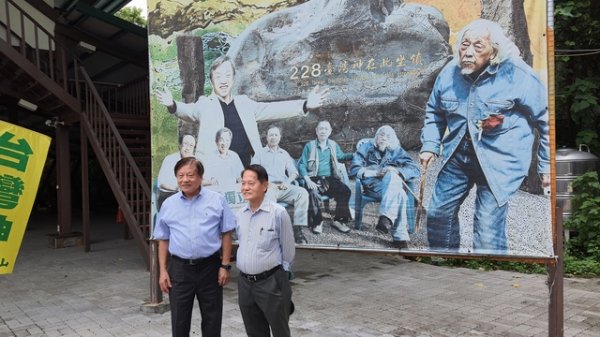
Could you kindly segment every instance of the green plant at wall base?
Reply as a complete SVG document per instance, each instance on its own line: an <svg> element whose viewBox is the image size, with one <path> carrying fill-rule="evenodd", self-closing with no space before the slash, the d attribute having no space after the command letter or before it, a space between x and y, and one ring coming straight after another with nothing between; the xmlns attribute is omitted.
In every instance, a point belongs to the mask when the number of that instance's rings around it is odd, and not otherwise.
<svg viewBox="0 0 600 337"><path fill-rule="evenodd" d="M546 273L546 268L543 264L527 263L503 261L497 261L484 259L480 260L447 259L443 259L439 261L434 262L425 259L421 262L442 266L463 267L471 269L475 269L488 271L495 270L504 270L530 274L541 274Z"/></svg>
<svg viewBox="0 0 600 337"><path fill-rule="evenodd" d="M448 259L433 259L428 257L415 259L420 262L439 266L468 268L483 271L489 271L500 270L511 271L528 274L547 274L548 270L544 264L536 263L515 262L487 260L488 259L478 260ZM564 275L567 277L579 277L590 278L600 276L600 262L593 258L579 258L567 255L564 258Z"/></svg>
<svg viewBox="0 0 600 337"><path fill-rule="evenodd" d="M564 258L564 272L565 276L590 277L597 277L600 273L600 262L594 258L577 258L567 255Z"/></svg>
<svg viewBox="0 0 600 337"><path fill-rule="evenodd" d="M580 127L580 131L576 135L576 140L577 144L587 144L596 154L600 149L600 141L598 135L598 131L600 119L600 104L597 97L599 90L598 82L600 81L599 77L596 76L583 79L576 79L574 83L566 90L568 96L572 97L572 104L570 108L572 120Z"/></svg>
<svg viewBox="0 0 600 337"><path fill-rule="evenodd" d="M572 201L575 209L572 216L565 222L564 227L575 232L572 238L566 243L566 250L568 255L580 258L592 258L600 261L600 185L597 172L588 172L574 179L572 186L575 193Z"/></svg>

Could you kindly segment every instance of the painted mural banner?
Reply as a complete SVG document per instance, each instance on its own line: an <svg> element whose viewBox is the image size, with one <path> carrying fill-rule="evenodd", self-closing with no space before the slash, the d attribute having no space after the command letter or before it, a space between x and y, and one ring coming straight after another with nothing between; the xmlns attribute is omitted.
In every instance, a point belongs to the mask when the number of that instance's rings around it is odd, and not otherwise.
<svg viewBox="0 0 600 337"><path fill-rule="evenodd" d="M8 274L12 273L18 254L32 208L37 194L39 183L46 159L51 140L49 137L15 125L0 121L0 274Z"/></svg>
<svg viewBox="0 0 600 337"><path fill-rule="evenodd" d="M173 167L184 156L196 156L206 167L202 186L222 192L234 210L244 205L238 180L241 169L248 164L260 164L268 170L271 184L267 195L289 210L299 247L426 252L455 255L480 254L492 256L553 257L551 196L542 192L550 185L551 167L550 140L554 131L550 126L546 24L546 0L467 0L448 1L438 0L279 0L149 1L149 49L151 66L153 191L157 211L164 199L178 192Z"/></svg>

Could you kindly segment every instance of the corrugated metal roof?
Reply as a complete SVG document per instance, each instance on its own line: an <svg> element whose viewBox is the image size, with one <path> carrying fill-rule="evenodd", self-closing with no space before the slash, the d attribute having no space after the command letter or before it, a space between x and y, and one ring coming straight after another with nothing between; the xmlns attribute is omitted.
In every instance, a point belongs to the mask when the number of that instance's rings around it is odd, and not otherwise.
<svg viewBox="0 0 600 337"><path fill-rule="evenodd" d="M147 76L148 72L147 39L147 29L125 21L113 15L117 11L126 5L131 0L100 0L96 1L76 0L55 0L55 6L61 13L63 24L65 30L72 29L72 34L95 48L93 51L85 48L78 48L77 52L92 80L102 82L121 84Z"/></svg>

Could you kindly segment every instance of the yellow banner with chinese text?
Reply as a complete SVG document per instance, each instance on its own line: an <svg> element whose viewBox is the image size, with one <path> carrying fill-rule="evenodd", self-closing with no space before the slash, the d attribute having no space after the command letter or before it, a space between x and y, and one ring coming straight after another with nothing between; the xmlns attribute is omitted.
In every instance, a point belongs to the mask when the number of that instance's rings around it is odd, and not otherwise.
<svg viewBox="0 0 600 337"><path fill-rule="evenodd" d="M37 192L41 175L43 170L51 140L51 138L33 131L15 125L0 121L0 274L8 274L12 273Z"/></svg>

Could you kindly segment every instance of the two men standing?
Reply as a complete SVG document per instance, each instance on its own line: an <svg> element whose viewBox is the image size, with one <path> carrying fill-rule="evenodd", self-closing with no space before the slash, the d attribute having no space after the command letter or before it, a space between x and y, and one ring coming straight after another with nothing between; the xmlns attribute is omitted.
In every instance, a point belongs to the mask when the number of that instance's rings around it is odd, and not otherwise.
<svg viewBox="0 0 600 337"><path fill-rule="evenodd" d="M294 236L290 218L286 210L275 202L265 198L269 184L267 171L261 165L250 165L243 171L241 192L248 204L239 211L236 220L222 195L202 187L204 168L201 162L192 157L186 157L177 162L174 169L180 191L166 200L158 215L153 236L159 243L159 284L162 291L169 294L173 336L189 336L194 299L198 299L202 320L201 327L203 336L220 336L223 305L223 287L228 283L232 248L232 230L236 230L239 241L237 264L240 274L238 285L239 293L239 303L247 333L251 337L269 337L271 330L275 336L290 336L288 321L291 309L291 288L287 277L295 255Z"/></svg>

